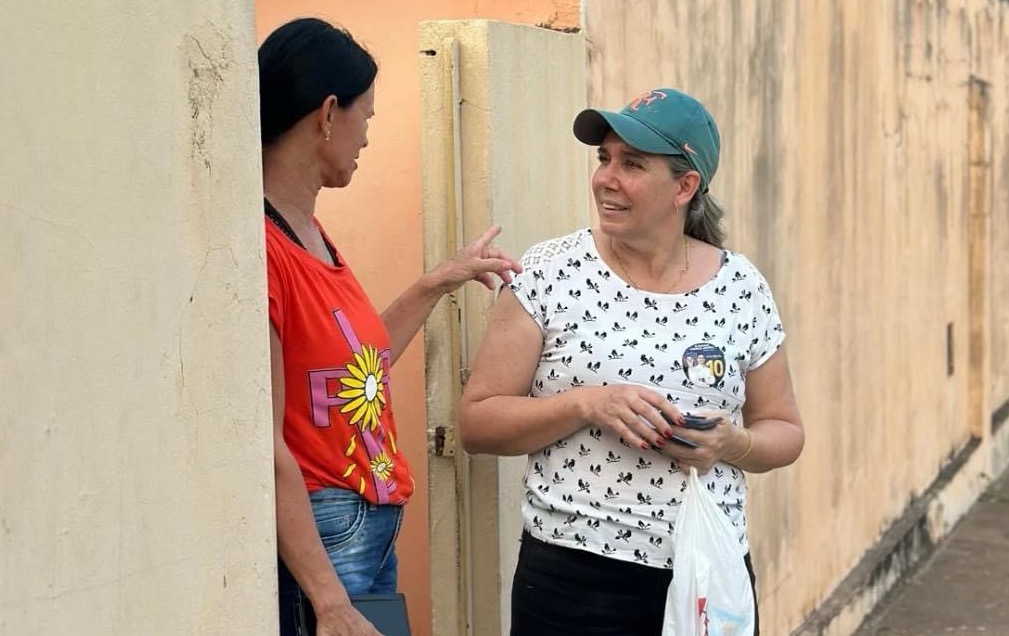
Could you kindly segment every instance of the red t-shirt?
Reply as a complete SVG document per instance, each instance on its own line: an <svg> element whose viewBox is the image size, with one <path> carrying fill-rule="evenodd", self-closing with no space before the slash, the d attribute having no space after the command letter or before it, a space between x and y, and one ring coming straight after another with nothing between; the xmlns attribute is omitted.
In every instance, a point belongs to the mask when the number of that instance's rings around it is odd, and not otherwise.
<svg viewBox="0 0 1009 636"><path fill-rule="evenodd" d="M265 220L270 321L278 333L283 346L285 384L284 439L300 467L309 493L330 486L356 491L373 504L404 504L415 486L408 463L399 450L389 382L390 342L386 327L355 277L340 257L340 266L328 266L289 239L272 221Z"/></svg>

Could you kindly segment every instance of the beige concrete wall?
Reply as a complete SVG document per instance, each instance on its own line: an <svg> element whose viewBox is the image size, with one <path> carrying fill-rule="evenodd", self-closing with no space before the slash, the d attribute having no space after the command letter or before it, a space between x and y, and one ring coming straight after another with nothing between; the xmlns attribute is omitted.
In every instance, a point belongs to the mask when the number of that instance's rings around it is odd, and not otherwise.
<svg viewBox="0 0 1009 636"><path fill-rule="evenodd" d="M5 145L0 157L0 299L0 634L180 634L275 634L277 626L270 389L267 345L254 33L251 5L231 0L121 3L101 0L84 4L7 3L0 21L0 137Z"/></svg>
<svg viewBox="0 0 1009 636"><path fill-rule="evenodd" d="M786 324L795 380L808 432L805 454L796 466L753 480L752 545L759 571L762 623L768 633L787 634L825 597L973 433L987 443L989 410L1009 398L1009 357L1005 355L1009 317L1009 271L1001 258L1009 233L1009 114L1009 7L1002 2L956 1L700 2L584 0L585 37L589 43L590 103L616 108L641 91L657 85L676 86L696 95L710 107L722 130L724 154L712 191L729 207L730 246L751 255L771 281ZM972 207L969 136L971 74L990 83L988 112L981 134L990 146L988 206ZM990 279L971 275L970 213L992 215ZM971 345L991 352L991 370L969 366ZM991 289L991 311L973 316L970 302ZM952 374L947 370L947 325L953 337ZM972 388L986 383L991 387L985 402ZM976 329L990 315L990 332ZM991 334L971 344L971 333ZM989 470L987 460L970 469Z"/></svg>
<svg viewBox="0 0 1009 636"><path fill-rule="evenodd" d="M1009 61L1006 57L1009 44L1006 40L1007 27L996 29L989 25L982 40L976 46L983 48L987 72L978 75L990 81L988 110L990 116L982 138L984 145L980 159L984 170L981 177L985 188L988 217L985 227L991 236L986 262L991 272L990 304L991 370L990 394L993 408L999 411L1003 424L1009 408L1009 269L1006 265L1006 256L1009 252L1009 119L1005 95L1009 81ZM1004 9L999 15L1004 25L1009 18Z"/></svg>
<svg viewBox="0 0 1009 636"><path fill-rule="evenodd" d="M495 223L506 228L498 244L518 256L534 243L589 225L587 151L575 141L570 131L572 118L585 104L584 41L580 36L495 21L428 22L422 25L421 42L426 54L423 62L425 235L428 262L433 264ZM465 633L462 616L448 615L453 606L469 608L471 633L485 636L509 632L510 590L522 525L520 510L525 458L468 457L452 448L448 457L432 457L432 492L455 495L432 501L432 533L441 540L433 544L439 562L432 562L433 578L462 585L435 589L435 634ZM451 431L454 426L460 379L479 346L494 296L472 286L441 306L427 328L429 420Z"/></svg>

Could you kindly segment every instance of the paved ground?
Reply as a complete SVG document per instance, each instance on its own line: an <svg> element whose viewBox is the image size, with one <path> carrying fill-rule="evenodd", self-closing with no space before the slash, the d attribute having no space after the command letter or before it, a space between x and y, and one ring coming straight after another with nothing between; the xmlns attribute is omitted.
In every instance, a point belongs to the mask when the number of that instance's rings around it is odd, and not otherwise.
<svg viewBox="0 0 1009 636"><path fill-rule="evenodd" d="M890 595L854 636L937 636L964 635L1009 636L1009 470L986 491L986 492L925 565Z"/></svg>

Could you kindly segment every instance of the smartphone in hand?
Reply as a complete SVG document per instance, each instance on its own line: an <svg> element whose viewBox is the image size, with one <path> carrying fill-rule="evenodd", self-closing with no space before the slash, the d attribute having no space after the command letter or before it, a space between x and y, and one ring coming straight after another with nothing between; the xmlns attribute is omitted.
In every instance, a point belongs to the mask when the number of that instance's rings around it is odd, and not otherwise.
<svg viewBox="0 0 1009 636"><path fill-rule="evenodd" d="M722 418L716 415L708 416L695 414L683 413L684 427L695 430L709 430L717 425ZM677 426L673 426L674 433L671 440L676 443L694 448L698 446L697 444L684 438L679 437L675 433Z"/></svg>

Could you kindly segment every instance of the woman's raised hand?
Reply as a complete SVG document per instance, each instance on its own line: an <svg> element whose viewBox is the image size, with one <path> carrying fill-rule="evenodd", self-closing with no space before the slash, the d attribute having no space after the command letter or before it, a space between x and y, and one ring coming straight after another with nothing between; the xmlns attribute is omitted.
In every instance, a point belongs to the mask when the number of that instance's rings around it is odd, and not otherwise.
<svg viewBox="0 0 1009 636"><path fill-rule="evenodd" d="M491 244L501 231L501 226L492 226L478 238L463 248L452 257L438 265L432 273L436 275L441 287L445 293L453 291L469 280L477 281L489 289L495 290L494 274L505 284L512 282L512 274L521 272L522 268L519 262Z"/></svg>

